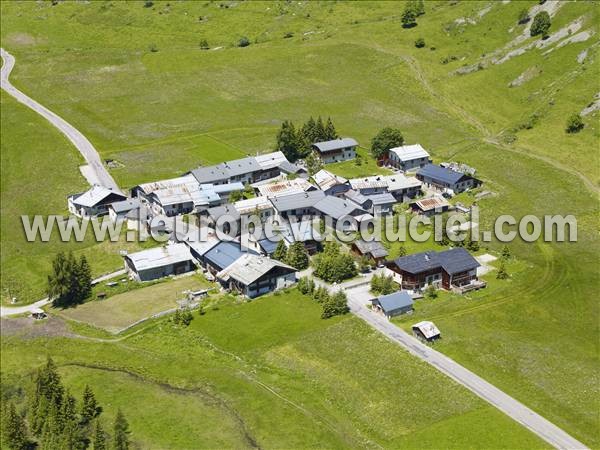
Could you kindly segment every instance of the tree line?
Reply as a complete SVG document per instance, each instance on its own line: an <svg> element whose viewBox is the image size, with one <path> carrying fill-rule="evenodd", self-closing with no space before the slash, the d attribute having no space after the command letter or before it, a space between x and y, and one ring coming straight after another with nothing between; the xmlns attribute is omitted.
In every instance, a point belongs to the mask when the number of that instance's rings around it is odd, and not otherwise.
<svg viewBox="0 0 600 450"><path fill-rule="evenodd" d="M348 313L349 309L347 305L347 296L341 289L333 294L330 294L326 288L321 286L317 287L313 279L303 277L298 280L297 285L298 289L302 294L311 296L316 301L322 305L321 319L325 319Z"/></svg>
<svg viewBox="0 0 600 450"><path fill-rule="evenodd" d="M309 256L303 243L299 241L293 243L287 248L283 239L279 241L275 251L273 254L273 258L291 266L298 270L305 270L309 265Z"/></svg>
<svg viewBox="0 0 600 450"><path fill-rule="evenodd" d="M46 364L37 370L27 400L27 406L23 412L19 412L13 402L4 405L2 421L2 443L12 450L22 450L36 448L52 450L58 449L81 450L92 448L96 450L128 450L130 445L128 422L119 408L114 421L111 435L104 430L100 417L103 411L90 386L86 385L83 391L80 407L75 397L64 387L55 363L49 357Z"/></svg>
<svg viewBox="0 0 600 450"><path fill-rule="evenodd" d="M282 123L281 127L277 134L276 141L275 150L283 152L287 159L292 162L309 156L311 152L311 147L314 143L337 139L339 137L332 120L329 116L325 123L320 115L316 120L311 116L300 128L296 128L292 121L286 120Z"/></svg>

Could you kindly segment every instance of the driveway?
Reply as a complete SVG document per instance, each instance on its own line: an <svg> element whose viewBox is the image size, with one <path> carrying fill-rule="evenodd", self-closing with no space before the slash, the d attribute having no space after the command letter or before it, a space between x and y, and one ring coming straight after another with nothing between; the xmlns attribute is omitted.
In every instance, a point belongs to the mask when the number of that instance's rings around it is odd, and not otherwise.
<svg viewBox="0 0 600 450"><path fill-rule="evenodd" d="M103 164L97 151L88 139L73 126L56 114L46 108L13 86L9 80L9 76L15 64L15 58L3 49L0 49L0 53L4 62L0 72L0 87L21 103L27 106L42 116L67 137L79 151L88 164L80 168L83 175L91 185L100 185L121 192L118 186Z"/></svg>

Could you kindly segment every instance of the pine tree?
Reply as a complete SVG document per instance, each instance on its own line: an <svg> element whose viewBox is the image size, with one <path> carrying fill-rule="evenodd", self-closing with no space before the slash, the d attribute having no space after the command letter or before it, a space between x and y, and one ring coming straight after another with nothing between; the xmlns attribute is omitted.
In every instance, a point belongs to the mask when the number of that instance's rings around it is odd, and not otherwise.
<svg viewBox="0 0 600 450"><path fill-rule="evenodd" d="M89 385L86 385L84 389L82 398L81 421L82 424L85 425L89 424L92 420L99 416L102 411L102 409L99 405L92 390Z"/></svg>
<svg viewBox="0 0 600 450"><path fill-rule="evenodd" d="M336 130L334 125L330 117L328 117L327 122L325 128L325 134L326 140L333 140L338 138L339 137Z"/></svg>
<svg viewBox="0 0 600 450"><path fill-rule="evenodd" d="M59 305L67 297L70 286L70 270L67 259L64 253L59 252L55 257L52 263L53 270L51 275L48 278L48 282L47 293L49 298L54 298L55 305Z"/></svg>
<svg viewBox="0 0 600 450"><path fill-rule="evenodd" d="M99 420L97 420L94 432L93 445L93 450L107 450L107 442L106 435L103 429Z"/></svg>
<svg viewBox="0 0 600 450"><path fill-rule="evenodd" d="M79 262L77 277L78 277L79 293L80 296L78 300L80 302L86 299L91 295L92 289L92 282L91 269L87 260L85 256L82 255Z"/></svg>
<svg viewBox="0 0 600 450"><path fill-rule="evenodd" d="M321 116L319 116L316 123L315 128L315 137L316 141L314 142L319 142L328 140L326 136L326 133L324 124L322 119Z"/></svg>
<svg viewBox="0 0 600 450"><path fill-rule="evenodd" d="M504 259L502 259L500 263L500 266L497 273L496 278L499 279L505 279L509 278L509 275L506 269Z"/></svg>
<svg viewBox="0 0 600 450"><path fill-rule="evenodd" d="M129 434L130 434L128 422L120 409L118 409L114 424L113 443L113 450L129 450Z"/></svg>
<svg viewBox="0 0 600 450"><path fill-rule="evenodd" d="M510 250L508 246L506 245L504 245L502 251L502 255L501 255L503 259L509 259L511 256Z"/></svg>
<svg viewBox="0 0 600 450"><path fill-rule="evenodd" d="M275 150L283 152L287 159L292 162L296 161L299 156L299 140L292 122L286 120L282 124L277 136Z"/></svg>
<svg viewBox="0 0 600 450"><path fill-rule="evenodd" d="M305 160L306 165L311 176L313 175L322 169L323 165L321 159L314 153L316 152L311 152L307 157Z"/></svg>
<svg viewBox="0 0 600 450"><path fill-rule="evenodd" d="M286 263L298 270L303 270L307 268L309 264L309 257L304 245L302 242L293 242L288 250L286 260L285 258Z"/></svg>
<svg viewBox="0 0 600 450"><path fill-rule="evenodd" d="M25 420L16 410L15 405L11 402L5 410L5 416L2 421L2 436L3 440L11 450L18 450L27 449L29 442Z"/></svg>
<svg viewBox="0 0 600 450"><path fill-rule="evenodd" d="M285 262L287 258L287 254L288 254L287 248L283 239L281 239L278 243L277 247L272 256L274 260L275 259L282 262Z"/></svg>
<svg viewBox="0 0 600 450"><path fill-rule="evenodd" d="M34 380L34 391L30 397L29 408L30 417L29 421L33 435L40 436L43 432L45 423L50 419L58 419L57 416L63 401L64 391L61 380L53 360L49 357L45 366L39 369ZM56 410L52 416L52 409Z"/></svg>

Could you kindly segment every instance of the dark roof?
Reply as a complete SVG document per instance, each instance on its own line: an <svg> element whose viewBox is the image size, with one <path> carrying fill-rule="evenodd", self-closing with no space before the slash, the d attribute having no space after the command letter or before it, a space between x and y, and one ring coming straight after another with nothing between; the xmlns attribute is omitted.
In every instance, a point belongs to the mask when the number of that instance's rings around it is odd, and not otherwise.
<svg viewBox="0 0 600 450"><path fill-rule="evenodd" d="M409 255L396 259L394 262L399 269L411 273L416 274L439 268L443 268L448 274L454 274L463 272L474 269L481 266L470 253L463 248L455 248L450 250L439 252L431 251Z"/></svg>
<svg viewBox="0 0 600 450"><path fill-rule="evenodd" d="M266 239L259 240L258 243L263 250L264 250L267 255L272 255L275 251L278 245L278 242L270 240L265 238Z"/></svg>
<svg viewBox="0 0 600 450"><path fill-rule="evenodd" d="M390 294L382 296L376 299L375 302L379 304L384 313L389 313L394 311L400 309L408 307L412 307L414 303L412 297L405 291L397 291L397 292Z"/></svg>
<svg viewBox="0 0 600 450"><path fill-rule="evenodd" d="M354 147L358 146L357 141L351 138L341 138L343 139L338 139L327 141L314 143L313 147L317 148L320 153L328 152L338 150L349 147Z"/></svg>
<svg viewBox="0 0 600 450"><path fill-rule="evenodd" d="M140 206L140 201L136 198L133 198L125 200L119 202L115 202L111 204L112 209L117 213L122 213L138 209Z"/></svg>
<svg viewBox="0 0 600 450"><path fill-rule="evenodd" d="M428 164L421 168L417 171L417 175L430 178L436 181L446 183L452 185L458 182L462 177L469 177L462 173L446 168L436 165L432 164Z"/></svg>
<svg viewBox="0 0 600 450"><path fill-rule="evenodd" d="M368 242L361 239L354 241L355 245L358 249L363 255L367 254L371 254L375 258L384 257L388 255L388 252L379 241L372 241Z"/></svg>
<svg viewBox="0 0 600 450"><path fill-rule="evenodd" d="M290 162L286 160L279 164L279 169L284 172L290 174L302 173L306 172L306 169Z"/></svg>
<svg viewBox="0 0 600 450"><path fill-rule="evenodd" d="M225 241L221 241L205 254L204 257L207 262L221 270L229 266L245 253L242 251L238 242Z"/></svg>
<svg viewBox="0 0 600 450"><path fill-rule="evenodd" d="M271 201L273 205L279 212L312 207L325 197L325 193L319 190L311 191L271 198Z"/></svg>

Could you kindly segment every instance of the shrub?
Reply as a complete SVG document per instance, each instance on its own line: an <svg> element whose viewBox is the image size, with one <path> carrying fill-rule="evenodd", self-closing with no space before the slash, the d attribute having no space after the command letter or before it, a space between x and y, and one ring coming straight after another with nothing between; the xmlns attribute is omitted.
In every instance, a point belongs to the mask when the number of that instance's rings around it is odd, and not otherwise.
<svg viewBox="0 0 600 450"><path fill-rule="evenodd" d="M506 269L504 259L502 259L496 277L498 279L505 279L509 278L509 275Z"/></svg>
<svg viewBox="0 0 600 450"><path fill-rule="evenodd" d="M329 297L327 301L323 302L323 308L321 318L325 319L339 315L345 314L349 312L349 309L347 305L347 299L346 295L343 291L339 291Z"/></svg>
<svg viewBox="0 0 600 450"><path fill-rule="evenodd" d="M426 298L430 299L434 299L437 298L438 295L436 287L432 284L430 284L426 289L424 294Z"/></svg>
<svg viewBox="0 0 600 450"><path fill-rule="evenodd" d="M326 288L322 287L316 287L313 292L313 298L319 303L323 303L328 301L329 299L329 294Z"/></svg>
<svg viewBox="0 0 600 450"><path fill-rule="evenodd" d="M209 45L206 39L202 39L199 44L200 48L203 50L207 50L209 49Z"/></svg>
<svg viewBox="0 0 600 450"><path fill-rule="evenodd" d="M374 158L378 159L385 155L386 152L391 148L400 146L404 143L404 139L402 133L399 129L389 127L385 127L379 131L377 135L371 140L371 152Z"/></svg>
<svg viewBox="0 0 600 450"><path fill-rule="evenodd" d="M292 38L294 35L294 33L289 31L285 33L283 37L285 38L283 39Z"/></svg>
<svg viewBox="0 0 600 450"><path fill-rule="evenodd" d="M584 128L584 123L580 114L575 113L570 116L567 121L566 130L567 133L576 133L580 131Z"/></svg>
<svg viewBox="0 0 600 450"><path fill-rule="evenodd" d="M339 244L333 242L325 244L325 249L323 253L315 257L315 266L314 275L328 282L339 282L357 275L357 269L353 258L349 254L341 253Z"/></svg>
<svg viewBox="0 0 600 450"><path fill-rule="evenodd" d="M508 246L506 245L504 245L502 251L502 255L501 255L504 260L509 259L511 256L510 250Z"/></svg>
<svg viewBox="0 0 600 450"><path fill-rule="evenodd" d="M238 47L246 47L250 45L250 40L246 37L242 37L238 42Z"/></svg>
<svg viewBox="0 0 600 450"><path fill-rule="evenodd" d="M415 47L420 48L422 48L426 46L426 44L424 38L417 38L419 39L415 40L415 44L414 42Z"/></svg>
<svg viewBox="0 0 600 450"><path fill-rule="evenodd" d="M151 8L154 4L154 2L149 0L145 1L143 6L146 8Z"/></svg>
<svg viewBox="0 0 600 450"><path fill-rule="evenodd" d="M298 270L302 270L306 269L309 265L309 257L307 252L302 242L295 242L291 244L287 252L287 256L285 260L287 264L293 267Z"/></svg>
<svg viewBox="0 0 600 450"><path fill-rule="evenodd" d="M387 295L392 293L396 291L397 289L392 276L386 276L383 274L379 275L374 275L371 281L371 292L381 295Z"/></svg>
<svg viewBox="0 0 600 450"><path fill-rule="evenodd" d="M543 38L545 38L549 29L551 25L551 21L550 16L547 11L543 11L535 15L530 31L530 35L532 36L542 35Z"/></svg>

